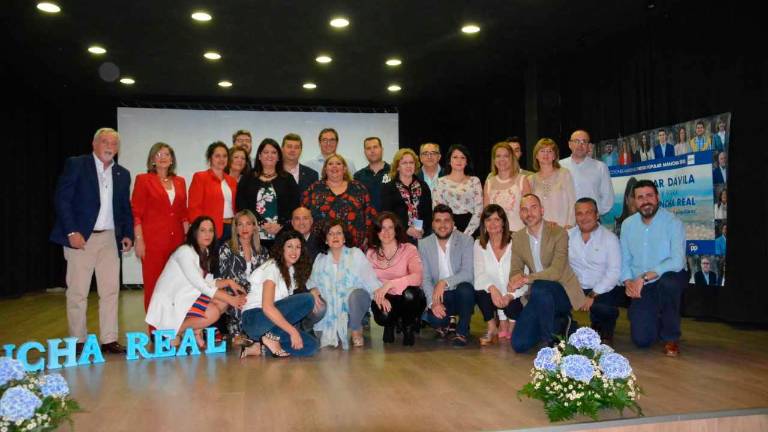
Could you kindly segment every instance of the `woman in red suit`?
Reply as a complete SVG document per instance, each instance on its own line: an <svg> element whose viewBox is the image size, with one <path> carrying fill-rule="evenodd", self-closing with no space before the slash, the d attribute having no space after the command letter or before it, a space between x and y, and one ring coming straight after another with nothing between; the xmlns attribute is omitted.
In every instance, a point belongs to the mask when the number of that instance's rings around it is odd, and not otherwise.
<svg viewBox="0 0 768 432"><path fill-rule="evenodd" d="M195 173L190 186L188 208L189 220L194 220L198 217L204 215L211 217L215 224L216 236L220 244L230 239L232 228L232 221L235 211L235 203L237 187L237 181L232 177L224 172L228 162L228 147L222 142L218 141L209 145L206 154L209 166L208 170Z"/></svg>
<svg viewBox="0 0 768 432"><path fill-rule="evenodd" d="M160 142L151 147L147 160L147 173L136 176L131 203L135 229L135 254L142 262L142 269L144 288L144 305L146 311L151 299L156 282L170 255L184 240L188 228L186 186L184 178L175 174L176 162L174 150L167 144Z"/></svg>

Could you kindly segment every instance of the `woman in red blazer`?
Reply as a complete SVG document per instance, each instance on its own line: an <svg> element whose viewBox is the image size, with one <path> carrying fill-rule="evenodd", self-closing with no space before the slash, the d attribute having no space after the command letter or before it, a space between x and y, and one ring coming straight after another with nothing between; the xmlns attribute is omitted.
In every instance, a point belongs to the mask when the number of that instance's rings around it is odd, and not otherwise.
<svg viewBox="0 0 768 432"><path fill-rule="evenodd" d="M228 162L228 147L222 142L218 141L209 145L206 154L209 166L208 170L195 173L190 186L188 208L189 220L194 220L198 217L204 215L211 217L214 222L218 244L227 240L231 237L232 221L235 211L235 203L237 187L237 181L224 172Z"/></svg>
<svg viewBox="0 0 768 432"><path fill-rule="evenodd" d="M144 288L144 304L146 312L152 296L155 284L170 255L184 240L188 228L186 186L184 178L175 174L176 164L175 154L172 148L167 144L160 142L151 147L147 160L147 173L136 176L131 204L134 221L136 256L141 259Z"/></svg>

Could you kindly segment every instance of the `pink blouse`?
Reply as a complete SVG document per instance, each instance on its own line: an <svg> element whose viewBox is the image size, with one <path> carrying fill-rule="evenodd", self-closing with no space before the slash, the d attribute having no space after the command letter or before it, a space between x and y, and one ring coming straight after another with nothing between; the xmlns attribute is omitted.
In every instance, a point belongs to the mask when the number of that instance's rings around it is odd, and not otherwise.
<svg viewBox="0 0 768 432"><path fill-rule="evenodd" d="M379 254L372 248L368 249L366 255L374 270L378 279L383 283L388 281L393 285L387 293L397 295L402 295L403 291L410 286L420 286L422 283L422 265L420 256L416 247L409 243L404 243L399 245L398 249L394 256L389 260Z"/></svg>

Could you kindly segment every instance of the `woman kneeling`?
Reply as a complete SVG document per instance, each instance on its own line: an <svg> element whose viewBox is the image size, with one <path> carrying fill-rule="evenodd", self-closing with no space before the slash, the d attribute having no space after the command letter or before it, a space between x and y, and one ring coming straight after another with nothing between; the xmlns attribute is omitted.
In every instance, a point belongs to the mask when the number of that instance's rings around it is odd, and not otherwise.
<svg viewBox="0 0 768 432"><path fill-rule="evenodd" d="M242 327L250 338L261 341L264 347L273 357L310 356L317 350L317 342L309 334L298 329L298 325L313 309L315 303L313 296L306 291L306 282L310 273L310 263L304 247L304 237L299 233L290 229L279 234L271 250L271 258L248 277L251 287L243 312ZM257 345L242 348L241 357L256 353Z"/></svg>

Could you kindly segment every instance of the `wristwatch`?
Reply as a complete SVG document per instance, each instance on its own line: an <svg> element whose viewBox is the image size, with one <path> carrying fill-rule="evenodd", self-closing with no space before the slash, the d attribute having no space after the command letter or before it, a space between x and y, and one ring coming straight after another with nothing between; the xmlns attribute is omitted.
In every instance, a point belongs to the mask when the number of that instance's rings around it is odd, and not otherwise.
<svg viewBox="0 0 768 432"><path fill-rule="evenodd" d="M648 275L647 277L647 272L645 273L643 273L642 277L643 281L648 282L649 280Z"/></svg>
<svg viewBox="0 0 768 432"><path fill-rule="evenodd" d="M593 299L597 297L598 295L595 291L591 291L588 295L588 297L592 298Z"/></svg>

